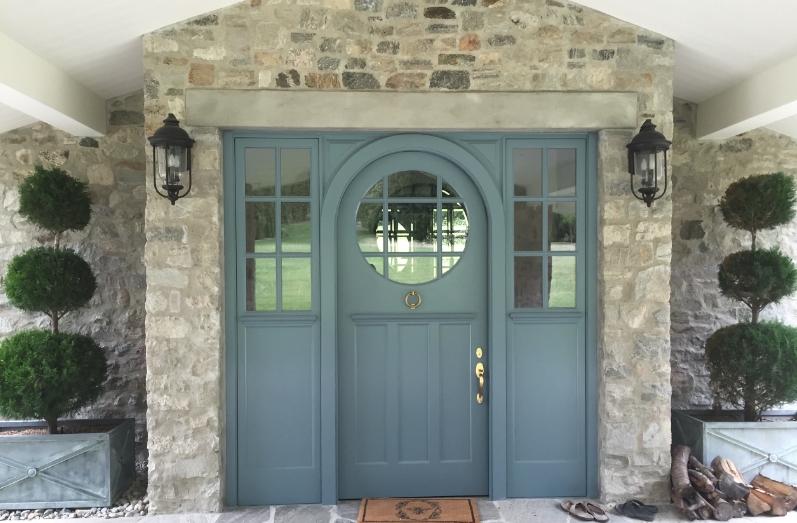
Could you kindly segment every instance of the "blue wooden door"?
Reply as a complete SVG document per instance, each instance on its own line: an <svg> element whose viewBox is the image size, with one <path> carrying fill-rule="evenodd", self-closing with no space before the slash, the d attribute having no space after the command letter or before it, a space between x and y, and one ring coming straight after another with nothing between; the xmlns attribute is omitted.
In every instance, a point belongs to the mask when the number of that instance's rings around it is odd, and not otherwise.
<svg viewBox="0 0 797 523"><path fill-rule="evenodd" d="M340 205L337 227L338 279L338 308L339 498L377 497L463 496L488 494L488 382L479 403L480 384L475 372L478 363L486 367L485 378L489 380L487 336L487 265L486 216L482 199L467 175L449 161L427 152L401 152L380 158L361 171L349 187Z"/></svg>

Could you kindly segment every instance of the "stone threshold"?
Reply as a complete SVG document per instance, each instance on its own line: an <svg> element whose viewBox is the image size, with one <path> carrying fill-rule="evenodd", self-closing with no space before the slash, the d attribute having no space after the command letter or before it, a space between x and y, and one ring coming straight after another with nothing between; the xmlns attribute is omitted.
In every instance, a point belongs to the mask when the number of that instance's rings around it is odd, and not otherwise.
<svg viewBox="0 0 797 523"><path fill-rule="evenodd" d="M335 506L315 505L291 505L230 508L219 514L182 514L149 516L126 518L115 518L120 523L351 523L356 522L360 501L345 501ZM478 505L482 523L568 523L574 520L559 508L559 500L549 499L515 499L495 502L479 498ZM678 523L688 521L673 505L662 505L656 523ZM639 521L617 515L613 510L609 510L610 522L635 523ZM797 523L797 511L792 511L787 516L777 519L783 523ZM772 520L769 516L739 518L732 521L751 521L760 522ZM108 519L92 518L81 518L81 520L93 523L107 523Z"/></svg>

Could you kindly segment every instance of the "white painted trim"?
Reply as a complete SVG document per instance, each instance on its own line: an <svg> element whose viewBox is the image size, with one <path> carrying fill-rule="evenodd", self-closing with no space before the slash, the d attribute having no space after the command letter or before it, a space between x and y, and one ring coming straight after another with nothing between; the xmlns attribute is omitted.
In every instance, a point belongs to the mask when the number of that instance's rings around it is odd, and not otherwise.
<svg viewBox="0 0 797 523"><path fill-rule="evenodd" d="M0 32L0 102L37 119L77 136L103 136L106 131L106 105L104 99L73 79L63 71Z"/></svg>
<svg viewBox="0 0 797 523"><path fill-rule="evenodd" d="M779 64L699 104L697 114L697 139L726 139L748 131L774 123L797 114L797 90L793 89L797 81L797 56Z"/></svg>
<svg viewBox="0 0 797 523"><path fill-rule="evenodd" d="M320 91L264 90L227 90L191 89L186 92L186 125L234 129L338 130L433 131L550 131L554 130L587 131L606 129L634 129L638 126L636 93L622 92L535 92L531 93L459 92Z"/></svg>

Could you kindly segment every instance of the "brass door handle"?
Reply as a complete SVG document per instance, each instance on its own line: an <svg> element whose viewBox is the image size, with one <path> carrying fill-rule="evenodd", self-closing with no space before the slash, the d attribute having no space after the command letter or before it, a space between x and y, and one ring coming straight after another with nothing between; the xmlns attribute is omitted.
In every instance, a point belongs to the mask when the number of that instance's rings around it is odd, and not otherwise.
<svg viewBox="0 0 797 523"><path fill-rule="evenodd" d="M476 398L478 403L480 404L483 402L484 380L484 367L483 363L479 362L476 366L475 371L476 376L479 380L479 387L478 392Z"/></svg>

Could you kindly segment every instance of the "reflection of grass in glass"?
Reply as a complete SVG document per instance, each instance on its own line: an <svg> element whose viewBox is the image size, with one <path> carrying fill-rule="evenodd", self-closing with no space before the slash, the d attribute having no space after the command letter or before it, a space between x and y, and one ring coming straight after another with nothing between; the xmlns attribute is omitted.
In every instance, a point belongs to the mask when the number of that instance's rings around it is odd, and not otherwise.
<svg viewBox="0 0 797 523"><path fill-rule="evenodd" d="M389 257L388 262L389 278L394 281L402 283L424 283L436 279L437 257Z"/></svg>
<svg viewBox="0 0 797 523"><path fill-rule="evenodd" d="M557 256L552 258L552 273L549 300L549 307L555 308L570 307L575 307L576 303L576 258L573 256Z"/></svg>
<svg viewBox="0 0 797 523"><path fill-rule="evenodd" d="M282 295L282 310L311 310L311 281L310 258L307 258L283 258L282 275L283 290ZM255 295L257 310L276 310L276 274L275 259L260 259L256 261L255 279ZM310 251L311 233L310 222L301 222L283 226L282 247L283 252L306 252ZM256 241L256 252L273 252L276 241L272 239Z"/></svg>
<svg viewBox="0 0 797 523"><path fill-rule="evenodd" d="M309 252L311 243L311 222L307 221L282 226L282 252ZM260 253L271 253L275 252L276 239L264 239L255 241L255 252Z"/></svg>

